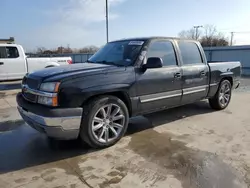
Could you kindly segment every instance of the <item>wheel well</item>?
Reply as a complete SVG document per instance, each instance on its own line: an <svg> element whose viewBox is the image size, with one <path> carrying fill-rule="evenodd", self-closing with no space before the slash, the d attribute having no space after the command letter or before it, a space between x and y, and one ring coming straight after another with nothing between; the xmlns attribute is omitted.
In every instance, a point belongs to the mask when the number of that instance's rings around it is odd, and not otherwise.
<svg viewBox="0 0 250 188"><path fill-rule="evenodd" d="M90 102L92 100L97 97L108 95L114 96L118 98L123 101L127 108L129 113L129 116L133 115L132 114L132 108L130 100L128 95L125 93L121 91L116 91L118 92L110 92L97 95L92 96L85 101L84 100L84 104L86 104Z"/></svg>
<svg viewBox="0 0 250 188"><path fill-rule="evenodd" d="M44 67L46 68L55 67L53 66L55 65L50 65L48 66Z"/></svg>
<svg viewBox="0 0 250 188"><path fill-rule="evenodd" d="M233 85L233 81L232 77L225 77L220 81L222 82L224 80L228 80L231 84L232 87Z"/></svg>

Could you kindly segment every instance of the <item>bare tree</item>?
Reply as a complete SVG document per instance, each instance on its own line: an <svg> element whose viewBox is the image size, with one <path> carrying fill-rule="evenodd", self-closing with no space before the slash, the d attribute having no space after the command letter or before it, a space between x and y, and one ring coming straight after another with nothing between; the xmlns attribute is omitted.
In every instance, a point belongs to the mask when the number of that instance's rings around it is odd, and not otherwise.
<svg viewBox="0 0 250 188"><path fill-rule="evenodd" d="M228 46L229 44L228 40L222 33L218 32L215 26L213 25L205 25L202 30L198 30L197 37L198 35L198 40L200 41L202 46ZM184 30L179 33L179 37L189 39L196 39L196 35L195 30L196 29L192 28L188 30Z"/></svg>
<svg viewBox="0 0 250 188"><path fill-rule="evenodd" d="M188 30L184 30L182 31L178 34L180 38L191 39L196 39L196 32L194 28L192 28ZM197 37L199 38L201 34L201 33L198 29Z"/></svg>
<svg viewBox="0 0 250 188"><path fill-rule="evenodd" d="M204 28L204 34L201 38L200 41L202 46L206 47L211 46L228 46L229 44L229 42L227 38L222 33L217 31L216 27L213 25L206 25Z"/></svg>
<svg viewBox="0 0 250 188"><path fill-rule="evenodd" d="M95 46L89 46L87 47L81 48L79 51L79 53L95 53L99 48Z"/></svg>
<svg viewBox="0 0 250 188"><path fill-rule="evenodd" d="M44 47L37 47L36 53L39 54L43 54L44 52L44 51L48 50Z"/></svg>

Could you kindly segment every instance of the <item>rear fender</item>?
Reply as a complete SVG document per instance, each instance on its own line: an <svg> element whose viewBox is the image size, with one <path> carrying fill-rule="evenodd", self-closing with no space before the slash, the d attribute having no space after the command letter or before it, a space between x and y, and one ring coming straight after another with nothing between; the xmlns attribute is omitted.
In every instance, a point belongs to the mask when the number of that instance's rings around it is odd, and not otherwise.
<svg viewBox="0 0 250 188"><path fill-rule="evenodd" d="M216 83L210 84L210 90L209 88L208 98L215 96L216 93L222 80L227 79L231 82L232 82L232 88L234 83L233 78L233 72L225 72L227 73L222 73L220 76L220 80L216 80L218 81Z"/></svg>
<svg viewBox="0 0 250 188"><path fill-rule="evenodd" d="M48 62L46 63L45 64L45 68L52 67L59 66L61 65L56 62Z"/></svg>

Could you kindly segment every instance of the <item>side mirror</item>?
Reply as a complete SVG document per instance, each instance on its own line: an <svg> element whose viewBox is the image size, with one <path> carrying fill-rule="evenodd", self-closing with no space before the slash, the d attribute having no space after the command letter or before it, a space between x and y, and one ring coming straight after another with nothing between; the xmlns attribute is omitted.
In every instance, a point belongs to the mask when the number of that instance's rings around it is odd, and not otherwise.
<svg viewBox="0 0 250 188"><path fill-rule="evenodd" d="M163 62L161 58L157 57L150 57L149 59L148 57L146 64L143 65L143 68L149 69L154 68L159 68L163 67Z"/></svg>

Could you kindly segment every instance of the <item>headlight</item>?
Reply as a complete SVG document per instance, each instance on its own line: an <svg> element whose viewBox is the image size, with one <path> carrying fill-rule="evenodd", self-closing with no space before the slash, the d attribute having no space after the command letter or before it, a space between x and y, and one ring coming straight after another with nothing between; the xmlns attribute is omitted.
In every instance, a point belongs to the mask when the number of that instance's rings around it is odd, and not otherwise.
<svg viewBox="0 0 250 188"><path fill-rule="evenodd" d="M40 87L41 92L42 91L53 92L58 92L59 87L60 83L58 82L49 82L45 83L42 83Z"/></svg>
<svg viewBox="0 0 250 188"><path fill-rule="evenodd" d="M56 97L52 97L38 96L38 103L43 104L49 106L58 106L58 104L57 95Z"/></svg>
<svg viewBox="0 0 250 188"><path fill-rule="evenodd" d="M40 87L40 91L48 92L50 92L46 94L48 95L42 96L38 96L38 103L43 104L49 106L58 106L58 98L56 93L58 92L59 88L60 82L48 82L46 83L42 83Z"/></svg>

